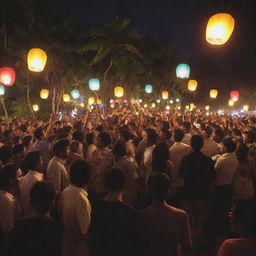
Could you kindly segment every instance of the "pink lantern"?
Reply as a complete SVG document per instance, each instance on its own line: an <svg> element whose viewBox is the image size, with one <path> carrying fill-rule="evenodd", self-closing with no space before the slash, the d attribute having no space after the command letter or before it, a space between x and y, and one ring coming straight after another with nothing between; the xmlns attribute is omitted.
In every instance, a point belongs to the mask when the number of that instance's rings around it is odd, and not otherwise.
<svg viewBox="0 0 256 256"><path fill-rule="evenodd" d="M9 67L3 67L1 68L0 69L0 84L4 85L5 86L12 86L14 83L16 76L15 70L13 68Z"/></svg>
<svg viewBox="0 0 256 256"><path fill-rule="evenodd" d="M235 91L231 91L230 94L230 100L231 98L234 102L238 101L239 97L239 92L234 90Z"/></svg>

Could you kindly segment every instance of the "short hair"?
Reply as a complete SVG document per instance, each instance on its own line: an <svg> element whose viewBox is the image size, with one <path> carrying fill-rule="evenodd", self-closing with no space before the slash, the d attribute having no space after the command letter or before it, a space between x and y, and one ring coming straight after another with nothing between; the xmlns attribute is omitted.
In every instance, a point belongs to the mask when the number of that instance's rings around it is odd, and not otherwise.
<svg viewBox="0 0 256 256"><path fill-rule="evenodd" d="M86 135L86 141L87 145L93 144L93 141L95 137L95 134L94 133L90 133Z"/></svg>
<svg viewBox="0 0 256 256"><path fill-rule="evenodd" d="M12 148L8 146L2 146L0 149L0 159L3 165L7 164L9 160L13 158L13 155Z"/></svg>
<svg viewBox="0 0 256 256"><path fill-rule="evenodd" d="M126 155L127 151L126 153L126 148L125 144L121 143L116 143L114 146L113 150L113 154L116 156L122 157Z"/></svg>
<svg viewBox="0 0 256 256"><path fill-rule="evenodd" d="M40 140L42 138L43 134L43 129L44 128L40 127L36 129L35 129L34 133L34 137L38 140Z"/></svg>
<svg viewBox="0 0 256 256"><path fill-rule="evenodd" d="M105 174L105 184L108 190L113 191L121 191L123 188L125 184L126 180L126 176L124 171L120 169L117 168L113 168Z"/></svg>
<svg viewBox="0 0 256 256"><path fill-rule="evenodd" d="M183 126L186 131L190 131L191 127L191 124L188 122L183 122L182 126Z"/></svg>
<svg viewBox="0 0 256 256"><path fill-rule="evenodd" d="M17 170L20 168L17 165L13 164L9 164L5 166L0 170L0 189L5 188L8 186L11 179L15 179L17 175Z"/></svg>
<svg viewBox="0 0 256 256"><path fill-rule="evenodd" d="M6 130L2 133L2 134L4 138L5 138L9 137L12 132L12 130L10 129Z"/></svg>
<svg viewBox="0 0 256 256"><path fill-rule="evenodd" d="M236 148L236 144L232 139L232 137L228 137L224 138L222 142L225 147L226 148L228 153L230 153L234 152Z"/></svg>
<svg viewBox="0 0 256 256"><path fill-rule="evenodd" d="M25 136L22 141L22 143L24 147L28 147L30 143L32 140L32 136Z"/></svg>
<svg viewBox="0 0 256 256"><path fill-rule="evenodd" d="M184 137L185 134L183 130L178 128L175 128L174 131L174 138L175 142L181 142Z"/></svg>
<svg viewBox="0 0 256 256"><path fill-rule="evenodd" d="M81 144L79 141L75 140L71 142L70 145L70 151L74 153L76 153L78 149L80 144Z"/></svg>
<svg viewBox="0 0 256 256"><path fill-rule="evenodd" d="M157 134L155 130L153 129L148 129L146 130L147 134L147 140L149 140L152 144L156 144L157 140Z"/></svg>
<svg viewBox="0 0 256 256"><path fill-rule="evenodd" d="M60 139L62 140L59 140L54 144L53 149L54 155L58 157L60 156L62 152L64 152L69 145L69 141L65 139Z"/></svg>
<svg viewBox="0 0 256 256"><path fill-rule="evenodd" d="M129 131L125 129L120 129L120 134L124 139L125 141L129 141L132 137Z"/></svg>
<svg viewBox="0 0 256 256"><path fill-rule="evenodd" d="M162 127L161 130L164 135L167 139L170 139L172 135L172 134L166 127Z"/></svg>
<svg viewBox="0 0 256 256"><path fill-rule="evenodd" d="M240 143L239 143L236 150L236 153L238 161L241 162L246 161L249 153L249 147L246 146L246 144Z"/></svg>
<svg viewBox="0 0 256 256"><path fill-rule="evenodd" d="M88 183L91 175L91 166L86 161L82 160L78 160L71 164L70 171L70 179L72 184L78 187L82 187Z"/></svg>
<svg viewBox="0 0 256 256"><path fill-rule="evenodd" d="M68 138L68 134L64 133L58 133L56 139L56 140L67 139Z"/></svg>
<svg viewBox="0 0 256 256"><path fill-rule="evenodd" d="M13 144L15 145L19 143L21 139L21 137L19 136L15 136L13 139Z"/></svg>
<svg viewBox="0 0 256 256"><path fill-rule="evenodd" d="M13 147L13 151L14 155L18 155L16 154L20 153L24 152L24 145L22 144L18 144Z"/></svg>
<svg viewBox="0 0 256 256"><path fill-rule="evenodd" d="M243 133L247 135L247 136L250 141L250 142L254 142L255 138L255 136L253 132L251 131L244 131Z"/></svg>
<svg viewBox="0 0 256 256"><path fill-rule="evenodd" d="M104 147L108 147L106 146L110 145L111 141L111 137L110 137L109 133L105 132L100 132L98 136L99 136L101 142L103 143Z"/></svg>
<svg viewBox="0 0 256 256"><path fill-rule="evenodd" d="M24 161L25 165L26 168L30 170L34 170L36 167L36 166L40 160L41 155L40 152L41 151L34 151L32 152L28 152L25 157Z"/></svg>
<svg viewBox="0 0 256 256"><path fill-rule="evenodd" d="M103 125L100 125L96 127L96 131L101 132L105 131L104 130L104 129Z"/></svg>
<svg viewBox="0 0 256 256"><path fill-rule="evenodd" d="M209 126L205 126L207 127L203 127L202 130L210 137L213 131L213 129Z"/></svg>
<svg viewBox="0 0 256 256"><path fill-rule="evenodd" d="M48 182L42 181L37 181L33 186L30 191L30 202L33 208L40 213L44 214L48 212L49 211L54 199L55 194L54 191L52 184Z"/></svg>
<svg viewBox="0 0 256 256"><path fill-rule="evenodd" d="M200 151L203 146L204 142L203 137L200 135L193 135L191 138L191 146L194 151Z"/></svg>
<svg viewBox="0 0 256 256"><path fill-rule="evenodd" d="M149 176L147 183L147 187L149 192L154 200L158 201L162 201L166 199L170 194L170 182L169 178L166 174L158 172Z"/></svg>
<svg viewBox="0 0 256 256"><path fill-rule="evenodd" d="M78 141L82 143L84 139L84 136L82 132L80 131L74 131L73 135L73 139Z"/></svg>
<svg viewBox="0 0 256 256"><path fill-rule="evenodd" d="M29 127L25 124L21 124L23 125L20 125L19 129L23 132L26 132L27 131L27 127Z"/></svg>

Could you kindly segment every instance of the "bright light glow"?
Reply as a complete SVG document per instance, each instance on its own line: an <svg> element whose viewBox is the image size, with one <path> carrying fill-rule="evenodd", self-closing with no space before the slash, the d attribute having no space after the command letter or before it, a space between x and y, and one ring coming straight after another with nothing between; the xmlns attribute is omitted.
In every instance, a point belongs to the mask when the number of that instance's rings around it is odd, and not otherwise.
<svg viewBox="0 0 256 256"><path fill-rule="evenodd" d="M122 96L123 98L124 91L123 87L119 86L114 88L114 93L115 97L121 98Z"/></svg>
<svg viewBox="0 0 256 256"><path fill-rule="evenodd" d="M141 99L139 99L139 103L142 103L144 101Z"/></svg>
<svg viewBox="0 0 256 256"><path fill-rule="evenodd" d="M84 103L80 103L80 105L83 109L85 105Z"/></svg>
<svg viewBox="0 0 256 256"><path fill-rule="evenodd" d="M39 48L34 48L30 50L27 56L27 61L29 70L35 72L41 72L43 71L47 61L47 56L44 50L43 50Z"/></svg>
<svg viewBox="0 0 256 256"><path fill-rule="evenodd" d="M88 103L89 105L93 105L95 101L95 98L93 97L89 97L88 99Z"/></svg>
<svg viewBox="0 0 256 256"><path fill-rule="evenodd" d="M145 87L145 92L149 94L153 92L153 86L149 84L148 83Z"/></svg>
<svg viewBox="0 0 256 256"><path fill-rule="evenodd" d="M5 94L5 87L2 85L0 85L0 94L1 96Z"/></svg>
<svg viewBox="0 0 256 256"><path fill-rule="evenodd" d="M15 70L13 68L9 67L4 67L0 68L0 84L6 86L12 86L14 83L16 76Z"/></svg>
<svg viewBox="0 0 256 256"><path fill-rule="evenodd" d="M162 94L162 98L163 100L167 100L169 96L169 95L168 91L163 91Z"/></svg>
<svg viewBox="0 0 256 256"><path fill-rule="evenodd" d="M209 111L210 107L208 104L206 107L205 105L205 110L208 111Z"/></svg>
<svg viewBox="0 0 256 256"><path fill-rule="evenodd" d="M193 92L196 91L198 84L196 80L189 80L188 83L188 90Z"/></svg>
<svg viewBox="0 0 256 256"><path fill-rule="evenodd" d="M243 110L247 112L249 109L249 105L245 104L247 105L243 105Z"/></svg>
<svg viewBox="0 0 256 256"><path fill-rule="evenodd" d="M78 99L80 96L80 94L78 90L76 89L75 89L71 91L71 95L73 99Z"/></svg>
<svg viewBox="0 0 256 256"><path fill-rule="evenodd" d="M176 101L177 103L181 101L180 100L179 98L176 98Z"/></svg>
<svg viewBox="0 0 256 256"><path fill-rule="evenodd" d="M189 78L190 73L190 69L189 65L185 64L179 64L176 68L176 74L177 78Z"/></svg>
<svg viewBox="0 0 256 256"><path fill-rule="evenodd" d="M234 101L231 99L229 99L228 104L230 106L234 106Z"/></svg>
<svg viewBox="0 0 256 256"><path fill-rule="evenodd" d="M34 112L37 112L39 110L39 106L36 104L35 103L32 107Z"/></svg>
<svg viewBox="0 0 256 256"><path fill-rule="evenodd" d="M70 95L68 94L63 94L63 101L65 102L69 102L70 100Z"/></svg>
<svg viewBox="0 0 256 256"><path fill-rule="evenodd" d="M152 103L151 105L153 109L154 108L156 107L156 103Z"/></svg>
<svg viewBox="0 0 256 256"><path fill-rule="evenodd" d="M170 100L169 103L172 104L173 104L173 100Z"/></svg>
<svg viewBox="0 0 256 256"><path fill-rule="evenodd" d="M148 107L147 104L144 104L144 108L147 108Z"/></svg>
<svg viewBox="0 0 256 256"><path fill-rule="evenodd" d="M100 87L100 80L97 78L93 78L89 80L89 89L92 91L99 91Z"/></svg>
<svg viewBox="0 0 256 256"><path fill-rule="evenodd" d="M187 104L185 107L186 110L189 110L190 108L189 104L188 106Z"/></svg>
<svg viewBox="0 0 256 256"><path fill-rule="evenodd" d="M168 104L166 107L166 110L170 110L170 106Z"/></svg>
<svg viewBox="0 0 256 256"><path fill-rule="evenodd" d="M161 101L160 99L157 99L156 102L157 103L159 104Z"/></svg>
<svg viewBox="0 0 256 256"><path fill-rule="evenodd" d="M43 99L47 99L49 95L49 90L47 89L42 89L40 92L40 97Z"/></svg>
<svg viewBox="0 0 256 256"><path fill-rule="evenodd" d="M211 91L210 89L210 97L214 99L218 96L218 91L216 89L212 89Z"/></svg>

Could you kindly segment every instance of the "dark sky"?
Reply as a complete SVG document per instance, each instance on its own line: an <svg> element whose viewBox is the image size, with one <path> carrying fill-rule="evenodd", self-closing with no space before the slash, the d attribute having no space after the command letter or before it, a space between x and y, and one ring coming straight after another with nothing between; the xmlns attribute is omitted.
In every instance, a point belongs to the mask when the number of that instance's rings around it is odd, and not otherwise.
<svg viewBox="0 0 256 256"><path fill-rule="evenodd" d="M58 11L63 15L76 20L85 32L95 25L102 25L109 21L110 17L116 15L130 18L132 22L131 26L146 35L160 36L168 38L173 46L186 63L191 66L191 78L198 80L200 98L204 97L208 99L208 90L212 88L218 88L221 94L228 97L230 89L240 89L247 85L254 87L256 75L256 41L255 43L256 35L256 8L253 0L141 0L48 0L44 0L49 2L54 9ZM213 46L208 44L205 39L205 30L207 21L210 16L219 12L228 12L235 18L236 22L234 31L229 41L224 46Z"/></svg>

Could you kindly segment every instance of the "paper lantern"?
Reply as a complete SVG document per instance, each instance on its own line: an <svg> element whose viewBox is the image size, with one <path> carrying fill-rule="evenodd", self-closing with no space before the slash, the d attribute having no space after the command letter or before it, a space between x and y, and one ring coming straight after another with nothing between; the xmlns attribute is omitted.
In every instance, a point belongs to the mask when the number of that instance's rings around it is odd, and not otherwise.
<svg viewBox="0 0 256 256"><path fill-rule="evenodd" d="M187 110L189 110L190 106L188 105L186 105L185 108Z"/></svg>
<svg viewBox="0 0 256 256"><path fill-rule="evenodd" d="M147 104L144 104L144 108L147 108L148 107Z"/></svg>
<svg viewBox="0 0 256 256"><path fill-rule="evenodd" d="M205 110L208 111L209 111L210 107L208 104L206 107L205 105Z"/></svg>
<svg viewBox="0 0 256 256"><path fill-rule="evenodd" d="M95 101L95 98L93 97L89 97L88 99L88 103L89 105L93 105Z"/></svg>
<svg viewBox="0 0 256 256"><path fill-rule="evenodd" d="M160 99L157 99L156 102L157 103L159 104L161 101Z"/></svg>
<svg viewBox="0 0 256 256"><path fill-rule="evenodd" d="M229 14L225 13L220 13L212 16L209 20L207 24L206 31L206 39L210 44L217 45L221 45L227 42L231 35L234 29L235 21L233 17Z"/></svg>
<svg viewBox="0 0 256 256"><path fill-rule="evenodd" d="M170 110L170 106L167 105L166 108L166 110Z"/></svg>
<svg viewBox="0 0 256 256"><path fill-rule="evenodd" d="M243 105L243 109L244 111L248 111L249 109L249 105L245 104L247 105Z"/></svg>
<svg viewBox="0 0 256 256"><path fill-rule="evenodd" d="M39 48L34 48L30 50L27 56L27 62L29 70L35 72L39 72L43 71L47 61L47 56L44 50L43 50Z"/></svg>
<svg viewBox="0 0 256 256"><path fill-rule="evenodd" d="M190 108L194 109L195 107L194 103L190 103Z"/></svg>
<svg viewBox="0 0 256 256"><path fill-rule="evenodd" d="M112 108L116 107L115 106L115 104L111 103L110 106Z"/></svg>
<svg viewBox="0 0 256 256"><path fill-rule="evenodd" d="M189 78L190 73L190 69L189 65L185 64L179 64L176 68L176 74L177 78Z"/></svg>
<svg viewBox="0 0 256 256"><path fill-rule="evenodd" d="M188 90L193 92L196 91L198 84L196 80L189 80L188 83Z"/></svg>
<svg viewBox="0 0 256 256"><path fill-rule="evenodd" d="M85 105L84 104L84 103L80 103L80 105L83 109Z"/></svg>
<svg viewBox="0 0 256 256"><path fill-rule="evenodd" d="M139 103L142 103L144 101L141 99L139 99Z"/></svg>
<svg viewBox="0 0 256 256"><path fill-rule="evenodd" d="M63 94L63 101L65 102L69 102L70 100L70 95L68 94Z"/></svg>
<svg viewBox="0 0 256 256"><path fill-rule="evenodd" d="M210 97L214 99L218 96L218 91L216 89L212 89L211 91L210 89Z"/></svg>
<svg viewBox="0 0 256 256"><path fill-rule="evenodd" d="M13 68L9 67L4 67L0 68L0 84L6 86L12 86L14 83L16 76L15 70Z"/></svg>
<svg viewBox="0 0 256 256"><path fill-rule="evenodd" d="M5 87L2 85L0 85L0 96L4 95L5 93Z"/></svg>
<svg viewBox="0 0 256 256"><path fill-rule="evenodd" d="M169 103L172 104L175 102L172 100L170 100Z"/></svg>
<svg viewBox="0 0 256 256"><path fill-rule="evenodd" d="M119 97L117 98L123 97L124 91L123 87L119 86L120 87L115 87L114 89L114 93L115 97Z"/></svg>
<svg viewBox="0 0 256 256"><path fill-rule="evenodd" d="M152 103L151 105L153 109L154 108L156 107L156 103Z"/></svg>
<svg viewBox="0 0 256 256"><path fill-rule="evenodd" d="M78 90L76 89L75 89L71 91L71 95L73 99L78 99L80 96L80 94Z"/></svg>
<svg viewBox="0 0 256 256"><path fill-rule="evenodd" d="M39 110L39 106L36 104L35 103L32 107L34 112L37 112Z"/></svg>
<svg viewBox="0 0 256 256"><path fill-rule="evenodd" d="M230 106L234 106L234 101L231 99L229 99L228 104Z"/></svg>
<svg viewBox="0 0 256 256"><path fill-rule="evenodd" d="M231 91L230 94L230 100L231 98L234 102L238 101L239 97L239 92L234 90L235 91Z"/></svg>
<svg viewBox="0 0 256 256"><path fill-rule="evenodd" d="M153 86L149 84L148 83L145 87L145 92L149 94L153 92Z"/></svg>
<svg viewBox="0 0 256 256"><path fill-rule="evenodd" d="M179 103L180 101L180 99L178 98L176 98L176 102Z"/></svg>
<svg viewBox="0 0 256 256"><path fill-rule="evenodd" d="M162 94L162 98L165 100L167 100L169 96L169 95L168 91L163 91Z"/></svg>
<svg viewBox="0 0 256 256"><path fill-rule="evenodd" d="M98 99L97 100L97 104L100 105L102 104L102 100Z"/></svg>
<svg viewBox="0 0 256 256"><path fill-rule="evenodd" d="M93 91L99 91L100 87L100 80L97 78L93 78L89 80L89 89Z"/></svg>
<svg viewBox="0 0 256 256"><path fill-rule="evenodd" d="M40 92L40 97L43 99L47 99L49 95L49 90L47 89L42 89Z"/></svg>

